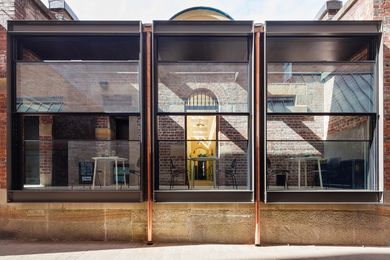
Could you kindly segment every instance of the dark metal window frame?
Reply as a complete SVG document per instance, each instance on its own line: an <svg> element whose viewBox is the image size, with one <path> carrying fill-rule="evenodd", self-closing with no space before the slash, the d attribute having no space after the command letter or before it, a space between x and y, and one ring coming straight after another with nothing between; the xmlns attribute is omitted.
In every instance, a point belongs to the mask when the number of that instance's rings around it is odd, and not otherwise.
<svg viewBox="0 0 390 260"><path fill-rule="evenodd" d="M139 202L143 201L143 196L144 176L140 177L140 186L138 191L113 191L109 190L101 191L73 191L51 190L22 190L21 183L23 182L19 173L15 171L17 160L17 150L12 141L15 137L15 122L14 117L22 115L31 116L44 115L89 115L93 116L100 115L114 116L116 115L141 116L141 126L140 153L142 174L145 172L145 151L144 144L145 135L143 134L145 127L144 112L145 94L143 90L144 83L143 44L142 22L120 21L115 22L107 21L98 22L91 21L9 21L8 25L7 42L7 94L8 98L7 107L8 126L7 131L7 198L8 202ZM16 99L16 86L17 38L20 36L57 36L61 37L72 36L134 36L139 37L140 44L138 66L139 66L140 104L140 110L135 113L115 113L93 112L89 113L79 112L33 113L21 113L15 111Z"/></svg>
<svg viewBox="0 0 390 260"><path fill-rule="evenodd" d="M154 196L154 200L158 202L253 202L253 189L237 191L213 190L207 191L201 190L197 191L191 190L159 190L158 179L159 175L158 166L158 121L158 116L185 116L185 124L187 124L186 116L206 115L215 116L231 115L248 116L248 174L250 174L250 186L253 187L252 154L252 141L253 137L252 116L253 103L250 95L253 91L252 69L253 44L254 40L252 31L253 23L246 21L154 21L154 32L152 41L154 54L152 55L153 77L152 91L153 107L153 133L154 144L153 148ZM246 36L248 40L248 62L239 62L249 65L248 76L249 81L248 92L248 111L239 113L209 112L204 113L196 112L158 112L158 65L166 63L181 63L185 64L192 63L213 63L217 64L234 63L238 62L192 61L158 61L158 40L159 36L170 37L181 36L216 37L220 36L237 37L241 37ZM180 141L186 143L186 138Z"/></svg>
<svg viewBox="0 0 390 260"><path fill-rule="evenodd" d="M268 112L267 77L267 70L268 60L265 53L263 74L264 78L263 101L266 105L264 114L264 144L263 175L264 203L296 203L300 204L313 203L379 203L383 201L383 192L379 186L377 191L365 190L329 190L313 191L307 190L287 191L268 191L266 186L267 180L266 172L267 164L265 159L267 156L267 115L297 115L338 116L368 116L376 121L376 126L374 130L379 135L378 122L380 117L379 98L378 78L380 45L381 33L379 32L381 25L381 21L312 21L308 22L304 21L277 21L273 22L266 22L266 32L263 42L264 50L266 50L267 44L267 39L273 37L293 38L302 37L339 37L364 36L377 38L373 52L375 56L375 61L370 60L366 63L375 63L374 78L376 109L374 113L334 113L328 112L312 113L298 112L300 113L282 112ZM376 158L376 164L378 171L379 158ZM378 151L379 140L377 140L375 145ZM320 63L322 62L311 62L306 61L302 63ZM343 61L339 62L330 62L333 63L349 63Z"/></svg>

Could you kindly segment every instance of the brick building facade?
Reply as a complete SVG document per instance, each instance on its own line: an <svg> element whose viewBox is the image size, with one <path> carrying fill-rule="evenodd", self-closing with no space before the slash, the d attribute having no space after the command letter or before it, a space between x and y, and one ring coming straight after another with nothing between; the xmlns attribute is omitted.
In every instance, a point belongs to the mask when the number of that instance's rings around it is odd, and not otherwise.
<svg viewBox="0 0 390 260"><path fill-rule="evenodd" d="M322 22L267 22L265 26L242 21L215 22L206 20L231 20L230 16L212 8L194 8L178 14L170 21L156 21L152 27L136 22L40 22L10 22L8 51L13 53L8 76L9 98L6 83L7 30L2 28L0 39L1 80L0 103L0 218L0 236L31 239L151 241L151 235L155 241L251 243L270 243L389 245L390 220L389 216L390 162L388 119L387 75L390 4L387 0L348 0L343 7L339 1L328 1L317 16ZM50 1L49 9L36 0L20 1L2 1L1 21L10 20L72 20L77 18L64 1ZM336 22L343 20L370 20L365 22L348 23ZM30 27L38 31L38 35L29 35Z"/></svg>

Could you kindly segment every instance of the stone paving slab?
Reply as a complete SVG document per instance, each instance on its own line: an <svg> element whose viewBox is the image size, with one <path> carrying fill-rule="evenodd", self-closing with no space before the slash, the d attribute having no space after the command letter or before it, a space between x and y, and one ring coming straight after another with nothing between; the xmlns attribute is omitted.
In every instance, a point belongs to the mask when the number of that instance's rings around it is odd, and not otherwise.
<svg viewBox="0 0 390 260"><path fill-rule="evenodd" d="M101 260L132 259L156 259L161 260L184 259L194 259L198 260L209 259L276 259L346 259L350 260L354 259L390 259L390 247L357 247L335 246L288 246L288 245L256 247L252 245L205 244L198 245L164 244L156 244L152 246L146 246L145 244L137 243L85 242L32 242L9 240L0 240L0 259L34 259L38 260L87 259Z"/></svg>

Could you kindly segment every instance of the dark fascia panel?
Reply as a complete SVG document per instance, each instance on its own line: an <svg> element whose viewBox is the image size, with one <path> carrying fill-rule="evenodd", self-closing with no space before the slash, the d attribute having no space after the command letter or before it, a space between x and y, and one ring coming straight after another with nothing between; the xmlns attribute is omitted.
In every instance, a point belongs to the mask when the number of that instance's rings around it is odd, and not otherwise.
<svg viewBox="0 0 390 260"><path fill-rule="evenodd" d="M142 25L141 21L18 21L12 20L14 21L8 21L8 32L12 34L21 33L57 33L64 34L68 33L99 34L140 34L142 31Z"/></svg>
<svg viewBox="0 0 390 260"><path fill-rule="evenodd" d="M160 35L247 35L253 33L253 21L153 21L153 33Z"/></svg>
<svg viewBox="0 0 390 260"><path fill-rule="evenodd" d="M282 36L309 35L329 35L352 34L378 34L381 30L381 21L267 21L265 24L265 31L268 36Z"/></svg>

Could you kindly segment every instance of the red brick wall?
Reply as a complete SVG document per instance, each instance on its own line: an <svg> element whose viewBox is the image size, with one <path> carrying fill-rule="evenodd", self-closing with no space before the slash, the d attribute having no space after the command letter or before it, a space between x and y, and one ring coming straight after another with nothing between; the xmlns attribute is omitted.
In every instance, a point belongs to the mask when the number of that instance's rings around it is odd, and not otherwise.
<svg viewBox="0 0 390 260"><path fill-rule="evenodd" d="M384 185L386 190L390 190L390 133L389 129L390 123L390 30L390 0L374 0L374 19L382 20L383 24L383 38L384 46L383 44L384 60L384 69L383 73L384 79L383 78L384 90L383 96L384 102L384 147Z"/></svg>
<svg viewBox="0 0 390 260"><path fill-rule="evenodd" d="M372 20L373 18L374 8L373 1L375 0L357 0L355 3L354 0L350 0L345 3L343 7L333 18L333 20Z"/></svg>
<svg viewBox="0 0 390 260"><path fill-rule="evenodd" d="M6 76L6 46L7 42L6 31L1 25L0 28L0 76L1 78L5 78Z"/></svg>
<svg viewBox="0 0 390 260"><path fill-rule="evenodd" d="M50 20L52 17L47 9L45 10L43 9L41 5L34 0L15 0L14 3L14 19L17 20Z"/></svg>
<svg viewBox="0 0 390 260"><path fill-rule="evenodd" d="M52 165L53 143L52 127L53 121L53 117L48 115L44 116L40 116L39 119L39 162L40 168L39 172L40 174L41 184L47 186L51 186L52 174Z"/></svg>
<svg viewBox="0 0 390 260"><path fill-rule="evenodd" d="M346 116L342 116L344 117L331 117L329 121L328 130L328 134L332 134L340 132L344 130L357 128L359 126L363 124L367 124L367 117Z"/></svg>
<svg viewBox="0 0 390 260"><path fill-rule="evenodd" d="M0 7L2 11L0 15L0 78L1 82L0 87L0 188L6 188L6 148L7 124L6 109L7 105L6 84L5 80L6 74L6 30L5 28L7 20L17 19L22 20L47 20L52 18L47 9L44 8L43 4L35 0L2 0L0 3Z"/></svg>

